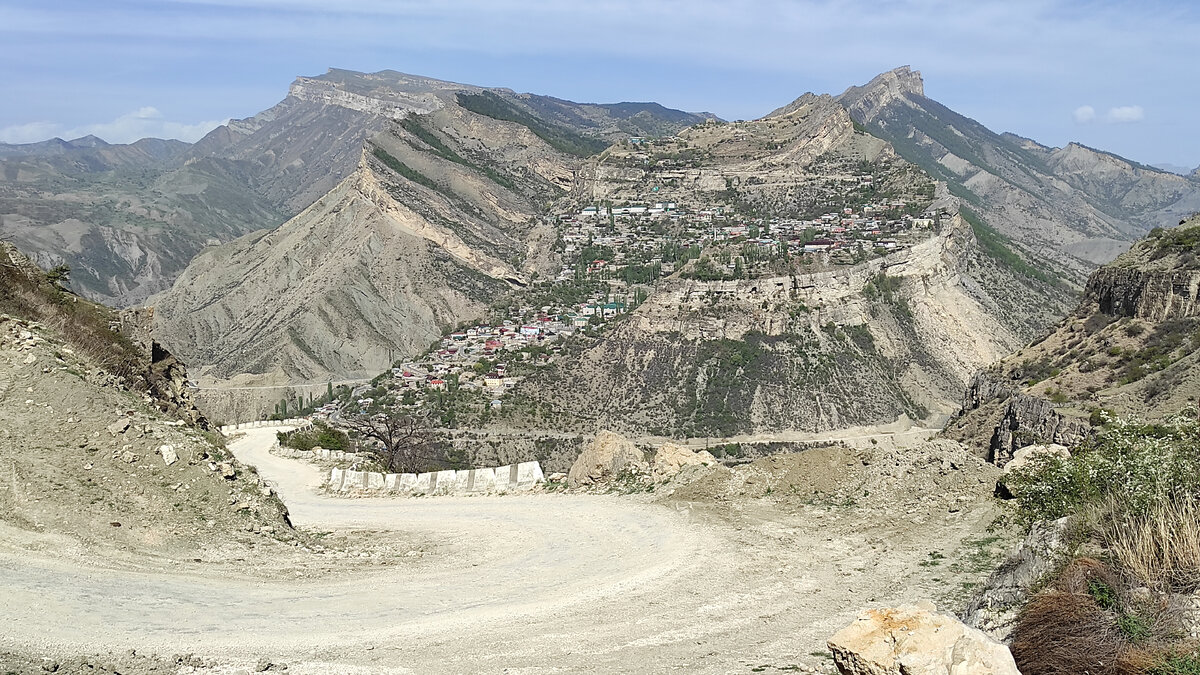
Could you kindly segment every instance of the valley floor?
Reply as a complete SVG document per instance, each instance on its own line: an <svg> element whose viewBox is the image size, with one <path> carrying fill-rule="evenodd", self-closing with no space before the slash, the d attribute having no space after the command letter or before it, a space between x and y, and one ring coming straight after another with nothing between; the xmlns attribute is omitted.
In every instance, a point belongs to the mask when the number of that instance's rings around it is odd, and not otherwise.
<svg viewBox="0 0 1200 675"><path fill-rule="evenodd" d="M655 494L624 495L540 494L526 496L338 499L318 494L321 476L316 466L268 454L276 430L256 428L230 446L280 492L297 527L359 542L363 557L339 566L308 564L304 550L258 571L253 561L146 570L131 556L82 567L77 562L0 548L0 668L34 673L42 659L69 659L81 653L110 654L128 672L138 672L129 650L161 654L195 653L212 672L251 672L262 659L289 665L288 673L653 672L727 673L830 668L823 641L865 608L930 598L953 605L990 570L992 541L979 539L996 514L991 500L980 498L951 507L911 493L895 499L896 508L809 503L765 497L678 498ZM193 672L186 660L149 658L141 667Z"/></svg>

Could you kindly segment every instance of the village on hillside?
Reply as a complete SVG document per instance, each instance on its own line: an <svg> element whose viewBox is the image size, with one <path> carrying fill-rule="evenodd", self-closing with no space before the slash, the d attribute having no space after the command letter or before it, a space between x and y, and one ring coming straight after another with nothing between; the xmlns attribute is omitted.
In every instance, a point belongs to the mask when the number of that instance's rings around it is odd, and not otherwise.
<svg viewBox="0 0 1200 675"><path fill-rule="evenodd" d="M533 368L546 365L562 352L564 342L580 334L600 334L608 324L633 310L648 296L657 280L677 274L680 278L706 280L748 278L811 264L849 264L904 249L928 237L941 226L940 214L929 212L916 216L906 213L907 203L894 199L828 213L812 219L752 219L739 217L725 206L690 210L671 202L626 206L593 205L555 215L562 266L556 277L536 279L521 297L522 303L499 307L489 320L450 331L420 358L396 364L384 378L405 404L416 408L433 393L451 391L482 399L492 411L502 408L505 395Z"/></svg>

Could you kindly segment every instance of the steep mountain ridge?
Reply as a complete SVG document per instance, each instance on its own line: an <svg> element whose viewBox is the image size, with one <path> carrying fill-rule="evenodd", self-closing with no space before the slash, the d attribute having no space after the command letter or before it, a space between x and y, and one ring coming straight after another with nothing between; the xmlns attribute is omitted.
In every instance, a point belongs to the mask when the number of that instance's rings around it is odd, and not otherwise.
<svg viewBox="0 0 1200 675"><path fill-rule="evenodd" d="M530 274L546 268L555 233L538 218L545 198L570 188L577 160L554 149L526 127L448 105L435 112L394 122L367 143L355 172L302 213L274 231L258 233L202 254L169 292L156 299L156 323L165 343L202 367L203 378L226 378L241 374L258 375L255 381L277 383L349 376L371 377L398 358L418 353L450 327L479 316L512 285L523 285Z"/></svg>
<svg viewBox="0 0 1200 675"><path fill-rule="evenodd" d="M882 74L863 87L851 87L837 99L867 131L889 141L901 155L947 183L955 197L981 213L989 225L1023 246L1028 253L1042 255L1080 282L1095 264L1109 261L1150 228L1172 224L1200 207L1200 182L1137 164L1075 143L1063 148L1049 148L1012 134L999 134L925 96L920 74L906 66Z"/></svg>
<svg viewBox="0 0 1200 675"><path fill-rule="evenodd" d="M725 208L744 216L813 216L841 206L848 184L857 185L863 170L877 175L876 193L900 196L922 191L932 200L934 185L918 168L900 159L886 142L857 130L851 116L828 95L807 94L760 120L729 123L711 122L686 129L674 137L639 145L615 145L585 164L573 198L585 203L635 204L668 201L696 210Z"/></svg>

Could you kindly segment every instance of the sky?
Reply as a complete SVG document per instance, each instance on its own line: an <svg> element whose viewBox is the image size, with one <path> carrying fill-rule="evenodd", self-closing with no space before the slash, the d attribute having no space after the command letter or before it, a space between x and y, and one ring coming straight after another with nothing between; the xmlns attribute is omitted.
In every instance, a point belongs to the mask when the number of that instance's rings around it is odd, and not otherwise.
<svg viewBox="0 0 1200 675"><path fill-rule="evenodd" d="M1200 57L1200 1L1181 0L445 0L0 0L0 141L16 143L94 134L110 142L129 142L148 135L193 141L230 118L248 117L279 102L296 76L321 74L330 67L370 72L388 69L484 86L498 86L585 102L648 101L737 120L757 118L809 91L834 94L902 64L923 73L927 96L998 131L1010 131L1056 147L1075 141L1145 163L1200 167Z"/></svg>

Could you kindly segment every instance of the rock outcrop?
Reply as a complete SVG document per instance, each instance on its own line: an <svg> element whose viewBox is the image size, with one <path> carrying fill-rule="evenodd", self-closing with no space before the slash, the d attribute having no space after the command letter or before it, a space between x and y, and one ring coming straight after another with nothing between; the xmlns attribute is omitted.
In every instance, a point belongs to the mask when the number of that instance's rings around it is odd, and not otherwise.
<svg viewBox="0 0 1200 675"><path fill-rule="evenodd" d="M587 445L571 467L567 477L567 484L573 488L592 486L622 475L644 476L648 474L649 466L645 459L644 453L625 437L609 431L600 431L591 443Z"/></svg>
<svg viewBox="0 0 1200 675"><path fill-rule="evenodd" d="M987 460L1001 467L1009 463L1020 448L1034 444L1055 444L1071 447L1094 435L1094 430L1086 419L1066 416L1058 411L1054 403L1046 399L1026 394L1017 387L999 380L986 370L973 375L965 392L960 417L976 413L988 416L995 421L986 440L959 438L965 442L974 440L973 447L982 447ZM989 404L996 410L984 410ZM956 437L952 430L949 436Z"/></svg>
<svg viewBox="0 0 1200 675"><path fill-rule="evenodd" d="M1007 647L952 617L937 613L932 603L924 602L895 608L869 610L848 626L829 639L828 645L840 673L844 675L1020 675L1012 656Z"/></svg>
<svg viewBox="0 0 1200 675"><path fill-rule="evenodd" d="M1026 603L1035 585L1061 564L1069 552L1068 531L1069 519L1038 523L1009 557L993 572L962 615L963 621L969 626L983 631L996 640L1007 642L1017 621L1018 614Z"/></svg>
<svg viewBox="0 0 1200 675"><path fill-rule="evenodd" d="M999 466L1007 462L1019 448L1032 444L1074 446L1094 435L1105 411L1111 415L1159 419L1193 408L1200 383L1200 340L1196 339L1200 318L1200 218L1193 218L1176 228L1156 231L1117 259L1091 275L1079 306L1052 332L973 377L964 392L961 414L947 428L948 435L978 448Z"/></svg>
<svg viewBox="0 0 1200 675"><path fill-rule="evenodd" d="M149 329L149 311L115 312L109 308L93 304L62 289L61 280L52 278L8 242L0 241L0 307L21 316L54 326L74 348L91 355L100 366L94 374L108 384L138 393L157 409L200 429L209 429L209 423L192 401L186 366L154 340Z"/></svg>

